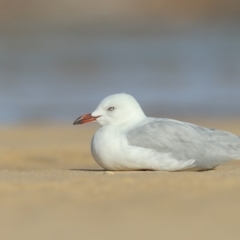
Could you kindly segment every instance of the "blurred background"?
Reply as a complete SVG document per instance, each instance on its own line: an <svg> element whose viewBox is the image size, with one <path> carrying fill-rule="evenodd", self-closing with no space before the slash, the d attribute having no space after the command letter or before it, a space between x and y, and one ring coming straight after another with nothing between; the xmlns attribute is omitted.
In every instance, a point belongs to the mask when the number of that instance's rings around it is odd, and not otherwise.
<svg viewBox="0 0 240 240"><path fill-rule="evenodd" d="M73 121L82 114L92 112L103 98L111 94L125 92L133 95L139 102L147 115L185 120L208 127L223 129L240 135L240 0L20 0L0 0L0 205L0 222L2 239L59 239L114 239L147 239L158 240L160 235L163 239L210 239L225 240L231 236L231 240L239 240L240 204L240 166L238 161L218 167L216 171L167 173L142 171L138 172L115 173L102 171L90 154L90 142L97 126L91 125L78 128L72 126Z"/></svg>
<svg viewBox="0 0 240 240"><path fill-rule="evenodd" d="M93 111L101 99L113 93L125 92L134 95L140 103L147 114L160 117L235 117L240 115L240 0L198 0L194 1L188 0L71 0L66 1L62 0L0 0L0 124L37 123L47 122L72 123L79 115Z"/></svg>

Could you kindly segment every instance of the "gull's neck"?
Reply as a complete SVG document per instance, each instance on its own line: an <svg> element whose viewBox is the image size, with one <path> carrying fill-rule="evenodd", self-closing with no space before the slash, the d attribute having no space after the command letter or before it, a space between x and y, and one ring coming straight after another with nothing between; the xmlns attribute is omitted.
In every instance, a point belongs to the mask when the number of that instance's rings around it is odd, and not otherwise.
<svg viewBox="0 0 240 240"><path fill-rule="evenodd" d="M143 111L141 112L134 113L128 118L127 118L121 123L115 126L120 128L123 129L129 129L133 127L134 126L136 126L142 122L147 118Z"/></svg>

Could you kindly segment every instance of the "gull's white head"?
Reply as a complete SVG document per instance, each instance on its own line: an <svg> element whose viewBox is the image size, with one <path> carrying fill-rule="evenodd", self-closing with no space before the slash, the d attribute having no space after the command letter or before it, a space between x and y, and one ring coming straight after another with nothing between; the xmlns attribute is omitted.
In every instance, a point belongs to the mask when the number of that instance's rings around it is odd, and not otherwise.
<svg viewBox="0 0 240 240"><path fill-rule="evenodd" d="M129 121L133 122L139 119L139 120L145 117L145 115L137 101L130 95L129 94L121 93L122 94L117 94L111 95L102 100L98 106L95 111L94 110L91 114L87 114L80 117L73 123L76 124L84 124L82 123L97 121L101 126L112 125L116 125Z"/></svg>

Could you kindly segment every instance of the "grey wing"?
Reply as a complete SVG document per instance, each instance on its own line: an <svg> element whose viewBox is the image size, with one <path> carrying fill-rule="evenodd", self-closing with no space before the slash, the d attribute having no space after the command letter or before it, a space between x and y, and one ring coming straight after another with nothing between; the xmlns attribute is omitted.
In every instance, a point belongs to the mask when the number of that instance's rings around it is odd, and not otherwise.
<svg viewBox="0 0 240 240"><path fill-rule="evenodd" d="M227 152L233 153L233 155L237 155L239 158L240 154L240 136L235 135L229 132L220 130L206 128L195 125L194 124L186 123L187 124L198 131L202 132L202 133L205 137L206 138L212 141L221 145L222 148L227 147ZM233 150L235 151L230 151Z"/></svg>
<svg viewBox="0 0 240 240"><path fill-rule="evenodd" d="M234 159L240 159L240 137L237 136L228 132L205 128L193 124L167 119L152 119L152 120L130 131L127 136L129 145L156 150L161 153L171 153L172 157L180 161L186 161L194 158L196 167L203 169L210 169L215 167L223 162Z"/></svg>

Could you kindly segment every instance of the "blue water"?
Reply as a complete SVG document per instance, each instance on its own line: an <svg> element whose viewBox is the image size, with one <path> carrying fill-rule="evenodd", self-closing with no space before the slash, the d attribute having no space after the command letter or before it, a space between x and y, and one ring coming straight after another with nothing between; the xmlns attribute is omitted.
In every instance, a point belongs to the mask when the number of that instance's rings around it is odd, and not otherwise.
<svg viewBox="0 0 240 240"><path fill-rule="evenodd" d="M40 33L16 35L0 35L0 124L12 123L58 121L59 122L72 122L78 115L93 111L101 99L110 94L124 92L134 95L138 100L147 114L162 117L192 116L215 117L240 116L240 33L239 28L214 29L210 29L178 34L144 34L136 36L118 35L90 35L67 33Z"/></svg>

